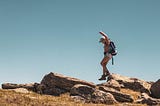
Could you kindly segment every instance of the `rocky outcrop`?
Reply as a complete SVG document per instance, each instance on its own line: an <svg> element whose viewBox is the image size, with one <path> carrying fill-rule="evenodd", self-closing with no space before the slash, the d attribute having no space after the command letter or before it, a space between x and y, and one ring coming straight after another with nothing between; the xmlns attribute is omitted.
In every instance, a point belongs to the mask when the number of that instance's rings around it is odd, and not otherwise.
<svg viewBox="0 0 160 106"><path fill-rule="evenodd" d="M128 94L125 94L112 88L101 86L100 85L99 90L103 90L102 91L111 93L118 102L133 102L134 100L132 96Z"/></svg>
<svg viewBox="0 0 160 106"><path fill-rule="evenodd" d="M112 94L105 92L102 91L91 87L86 85L76 84L78 85L73 86L70 92L71 97L77 100L82 101L89 103L91 102L92 103L109 104L114 104L118 102L114 99L114 98Z"/></svg>
<svg viewBox="0 0 160 106"><path fill-rule="evenodd" d="M44 91L45 87L43 84L36 83L22 84L17 84L9 83L6 83L2 84L2 89L16 89L20 88L23 89L23 88L28 90L31 91L36 92L40 94L43 94L43 89Z"/></svg>
<svg viewBox="0 0 160 106"><path fill-rule="evenodd" d="M160 100L160 78L159 80L152 84L151 89L151 96L155 98L159 98Z"/></svg>
<svg viewBox="0 0 160 106"><path fill-rule="evenodd" d="M2 88L5 89L12 89L21 88L25 88L32 91L35 91L34 84L35 83L25 84L18 84L8 83L4 83L3 85L2 83Z"/></svg>
<svg viewBox="0 0 160 106"><path fill-rule="evenodd" d="M97 84L97 86L103 86L112 88L117 90L120 91L121 87L121 85L115 80L112 79L106 82L101 84Z"/></svg>
<svg viewBox="0 0 160 106"><path fill-rule="evenodd" d="M118 103L115 99L113 95L110 93L99 90L96 89L94 93L92 95L92 103L97 103L110 105L108 104L114 104Z"/></svg>
<svg viewBox="0 0 160 106"><path fill-rule="evenodd" d="M135 78L131 78L124 76L123 76L116 74L111 74L108 78L108 80L112 80L111 79L118 81L121 86L121 87L130 89L136 91L143 93L145 93L150 94L150 90L151 84L145 81Z"/></svg>
<svg viewBox="0 0 160 106"><path fill-rule="evenodd" d="M55 95L59 95L66 92L69 92L74 85L79 84L87 85L92 87L94 88L97 86L93 83L89 82L75 78L68 77L60 74L54 73L53 74L52 72L48 74L44 76L44 77L41 82L41 86L42 85L44 86L44 88L42 92L45 94Z"/></svg>
<svg viewBox="0 0 160 106"><path fill-rule="evenodd" d="M51 73L48 74L44 76L44 77L40 83L22 84L18 84L6 83L2 84L2 88L5 89L15 89L15 91L20 92L25 92L27 93L31 91L29 90L42 94L46 94L55 96L59 96L61 94L68 92L73 100L82 102L87 103L91 103L112 104L125 102L134 103L141 103L149 105L159 105L160 103L160 99L156 99L156 98L160 98L160 80L154 83L155 82L148 82L135 78L131 78L123 76L116 74L111 74L108 78L107 82L98 84L96 86L94 83L74 78L51 72ZM143 95L139 98L138 98L141 94ZM151 89L151 94L150 92Z"/></svg>
<svg viewBox="0 0 160 106"><path fill-rule="evenodd" d="M87 99L90 98L91 98L91 96L94 92L95 90L96 89L89 86L80 84L76 84L78 85L73 86L70 91L70 95L73 96L77 96L77 95Z"/></svg>
<svg viewBox="0 0 160 106"><path fill-rule="evenodd" d="M143 93L142 93L140 98L135 102L137 103L146 104L150 106L154 106L152 105L156 106L154 105L160 105L160 99L156 99L149 96L147 95L149 94Z"/></svg>

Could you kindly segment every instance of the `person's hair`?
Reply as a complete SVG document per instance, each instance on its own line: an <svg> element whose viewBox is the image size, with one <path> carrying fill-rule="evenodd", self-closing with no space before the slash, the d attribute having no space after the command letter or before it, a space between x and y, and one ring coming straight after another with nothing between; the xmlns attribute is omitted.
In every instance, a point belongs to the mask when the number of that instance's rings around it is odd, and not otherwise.
<svg viewBox="0 0 160 106"><path fill-rule="evenodd" d="M100 38L99 42L101 43L102 42L106 39L102 38Z"/></svg>

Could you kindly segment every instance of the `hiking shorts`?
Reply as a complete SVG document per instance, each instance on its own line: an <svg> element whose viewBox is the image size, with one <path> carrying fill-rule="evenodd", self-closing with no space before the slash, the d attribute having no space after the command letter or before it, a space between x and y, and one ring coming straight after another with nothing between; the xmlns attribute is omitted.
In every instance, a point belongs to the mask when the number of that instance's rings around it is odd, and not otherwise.
<svg viewBox="0 0 160 106"><path fill-rule="evenodd" d="M104 57L109 57L111 60L112 56L111 53L106 52L108 53L104 52Z"/></svg>

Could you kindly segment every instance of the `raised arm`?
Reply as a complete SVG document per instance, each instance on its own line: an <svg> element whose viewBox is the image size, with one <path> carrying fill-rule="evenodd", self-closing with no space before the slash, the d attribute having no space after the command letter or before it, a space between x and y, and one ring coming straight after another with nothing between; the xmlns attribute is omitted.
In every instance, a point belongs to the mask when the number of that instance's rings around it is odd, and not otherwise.
<svg viewBox="0 0 160 106"><path fill-rule="evenodd" d="M110 41L108 36L106 36L108 35L103 32L102 31L98 32L107 40L108 43Z"/></svg>

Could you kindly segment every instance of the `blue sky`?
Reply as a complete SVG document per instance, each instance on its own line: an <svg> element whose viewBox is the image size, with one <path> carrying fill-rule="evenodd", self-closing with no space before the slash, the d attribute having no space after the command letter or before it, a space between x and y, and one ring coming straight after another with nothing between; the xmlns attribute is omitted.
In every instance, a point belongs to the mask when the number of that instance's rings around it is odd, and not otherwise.
<svg viewBox="0 0 160 106"><path fill-rule="evenodd" d="M108 67L111 73L115 73L131 77L137 77L137 78L149 81L157 81L160 77L159 64L160 58L159 54L160 54L160 13L159 14L160 6L160 0L85 0L0 0L0 74L0 83L10 82L13 83L25 83L40 82L44 75L50 72L54 72L81 79L96 83L101 83L98 79L102 73L102 69L100 65L100 62L103 57L103 46L98 43L101 36L98 32L101 30L108 34L111 39L115 42L119 54L114 58L115 62L115 65L108 64Z"/></svg>

